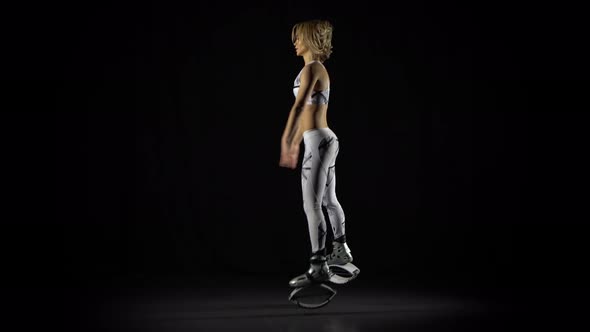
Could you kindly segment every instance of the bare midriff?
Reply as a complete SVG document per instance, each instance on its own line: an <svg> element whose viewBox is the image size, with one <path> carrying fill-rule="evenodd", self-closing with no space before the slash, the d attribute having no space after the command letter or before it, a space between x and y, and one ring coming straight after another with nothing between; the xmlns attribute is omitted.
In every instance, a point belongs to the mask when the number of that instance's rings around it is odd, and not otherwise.
<svg viewBox="0 0 590 332"><path fill-rule="evenodd" d="M328 104L307 104L304 108L300 116L300 128L301 132L305 132L307 130L319 128L328 128L327 119L327 114Z"/></svg>

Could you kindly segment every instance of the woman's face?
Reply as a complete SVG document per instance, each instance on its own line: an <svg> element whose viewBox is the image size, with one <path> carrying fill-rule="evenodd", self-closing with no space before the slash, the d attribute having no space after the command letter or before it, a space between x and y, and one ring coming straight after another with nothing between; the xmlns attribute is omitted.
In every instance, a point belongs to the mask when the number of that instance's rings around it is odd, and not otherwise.
<svg viewBox="0 0 590 332"><path fill-rule="evenodd" d="M296 51L296 55L298 56L302 56L304 53L308 51L308 49L302 41L300 37L298 35L294 43L294 46Z"/></svg>

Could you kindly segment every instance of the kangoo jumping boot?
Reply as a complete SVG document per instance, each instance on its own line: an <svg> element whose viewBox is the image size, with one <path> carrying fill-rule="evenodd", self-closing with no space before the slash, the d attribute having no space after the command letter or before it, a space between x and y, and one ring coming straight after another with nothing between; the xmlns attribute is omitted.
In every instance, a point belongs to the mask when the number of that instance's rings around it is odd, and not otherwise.
<svg viewBox="0 0 590 332"><path fill-rule="evenodd" d="M351 251L345 242L341 243L342 242L333 241L333 249L327 259L327 263L330 265L344 265L353 261L353 258L351 254Z"/></svg>
<svg viewBox="0 0 590 332"><path fill-rule="evenodd" d="M325 282L330 280L332 273L329 268L327 262L326 256L321 253L315 253L310 259L310 267L305 273L290 280L289 285L292 287L304 287L309 285L313 283L320 283Z"/></svg>

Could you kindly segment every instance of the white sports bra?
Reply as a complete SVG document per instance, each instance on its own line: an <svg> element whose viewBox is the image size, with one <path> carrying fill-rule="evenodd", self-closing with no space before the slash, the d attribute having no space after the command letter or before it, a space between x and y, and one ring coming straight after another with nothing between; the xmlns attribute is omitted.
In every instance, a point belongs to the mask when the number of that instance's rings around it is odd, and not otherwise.
<svg viewBox="0 0 590 332"><path fill-rule="evenodd" d="M306 104L328 104L329 98L330 89L328 87L327 89L319 91L313 91L313 92L311 96L306 102ZM297 76L294 82L293 93L294 91L295 98L297 95L299 90L300 84L300 79L303 69L302 69ZM311 61L314 62L316 61Z"/></svg>

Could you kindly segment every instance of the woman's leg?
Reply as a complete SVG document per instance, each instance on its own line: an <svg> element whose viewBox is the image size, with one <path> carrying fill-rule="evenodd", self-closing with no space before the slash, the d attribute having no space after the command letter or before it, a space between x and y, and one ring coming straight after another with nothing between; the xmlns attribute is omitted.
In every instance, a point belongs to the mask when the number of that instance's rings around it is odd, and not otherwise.
<svg viewBox="0 0 590 332"><path fill-rule="evenodd" d="M308 221L309 234L312 250L310 261L310 268L303 274L292 279L289 283L291 287L303 287L309 284L315 280L321 282L330 280L332 273L327 264L326 250L325 246L326 232L326 223L322 209L322 204L327 185L328 176L330 173L329 167L333 162L338 149L336 136L328 129L317 129L304 133L305 150L301 173L302 193L305 213Z"/></svg>
<svg viewBox="0 0 590 332"><path fill-rule="evenodd" d="M335 143L337 147L331 163L328 169L327 179L323 201L323 205L326 209L328 213L329 219L335 239L344 239L345 231L345 215L336 195L336 169L335 164L339 149L339 144L337 138Z"/></svg>
<svg viewBox="0 0 590 332"><path fill-rule="evenodd" d="M330 264L343 265L352 262L353 260L350 249L346 243L345 226L345 214L336 196L336 159L339 151L338 147L334 156L334 158L328 170L328 173L323 203L327 210L334 237L334 241L332 247L332 251L328 257L327 263ZM338 141L335 142L338 146Z"/></svg>
<svg viewBox="0 0 590 332"><path fill-rule="evenodd" d="M308 136L305 142L305 151L301 173L304 210L307 217L312 253L316 253L321 251L325 255L326 223L322 209L322 204L326 190L326 186L330 169L330 164L334 161L336 153L338 149L338 144L335 135L325 135L325 131L320 131Z"/></svg>

